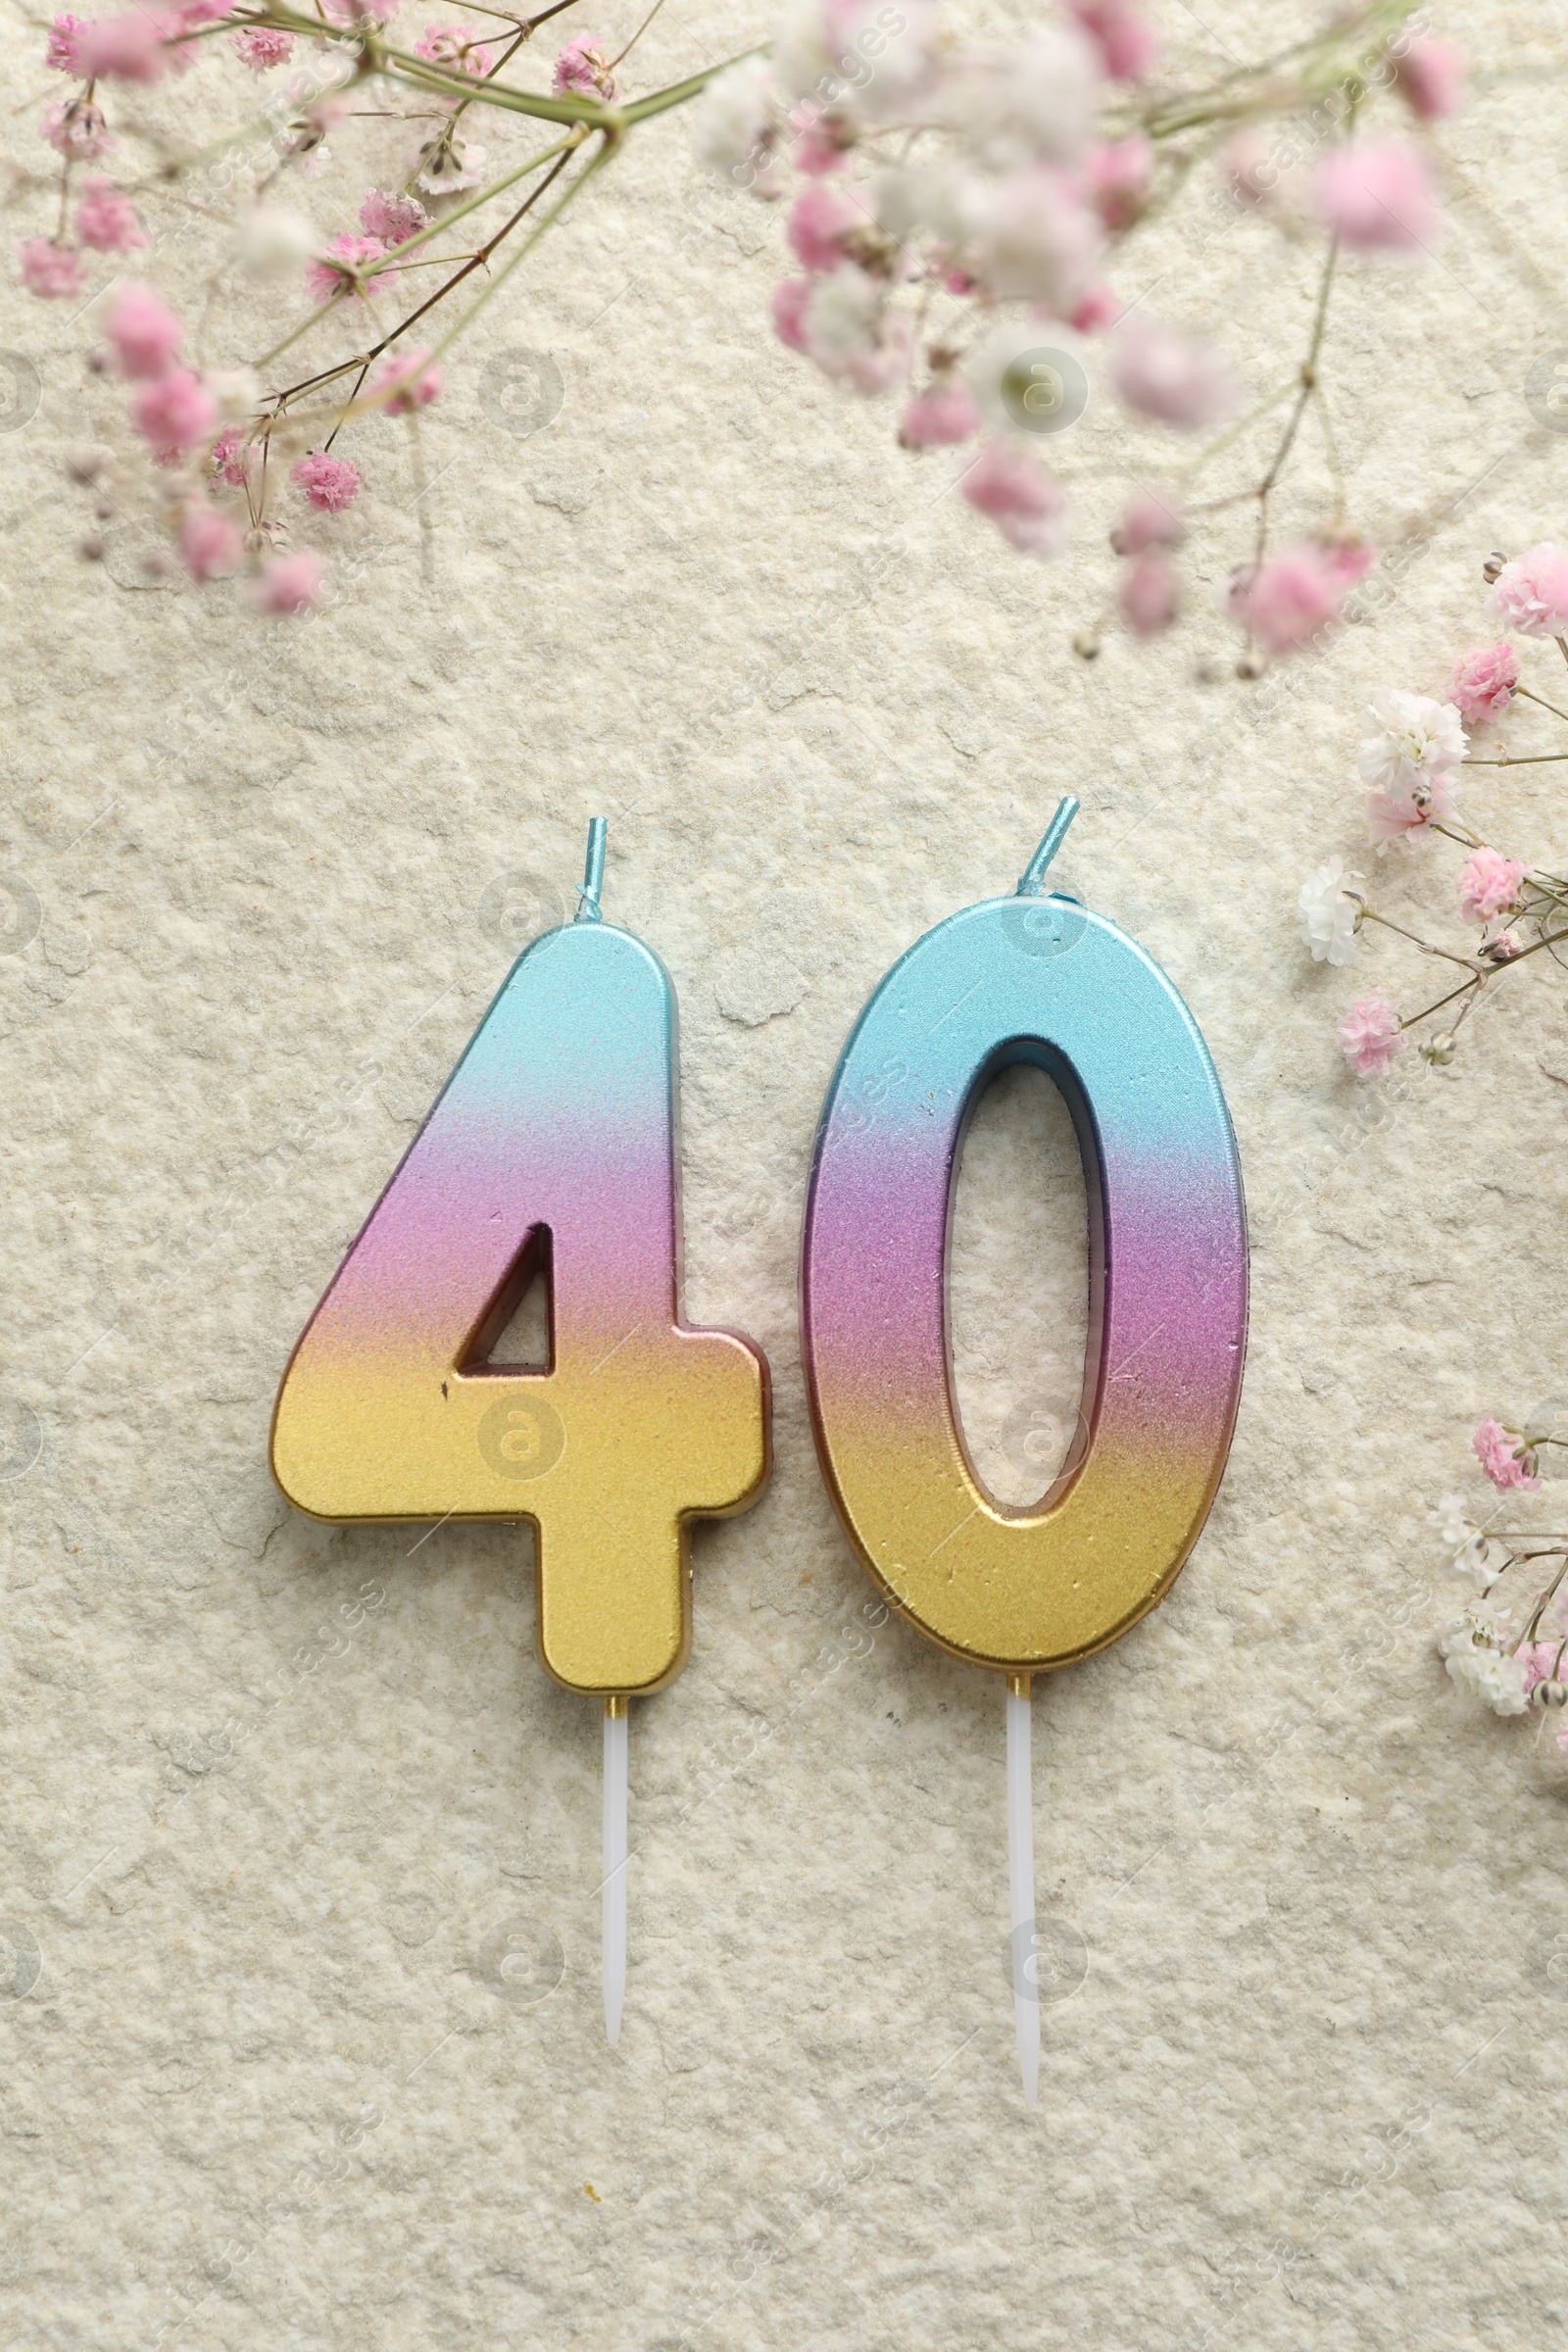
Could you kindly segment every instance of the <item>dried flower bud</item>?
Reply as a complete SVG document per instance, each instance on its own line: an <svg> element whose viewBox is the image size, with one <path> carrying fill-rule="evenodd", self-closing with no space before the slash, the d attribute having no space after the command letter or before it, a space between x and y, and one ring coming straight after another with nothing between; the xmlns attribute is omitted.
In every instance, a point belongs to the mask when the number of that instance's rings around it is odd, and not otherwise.
<svg viewBox="0 0 1568 2352"><path fill-rule="evenodd" d="M1238 661L1236 666L1236 674L1239 679L1250 682L1257 680L1264 674L1266 664L1260 657L1254 654L1246 654Z"/></svg>
<svg viewBox="0 0 1568 2352"><path fill-rule="evenodd" d="M87 486L94 482L103 468L105 461L102 453L91 449L78 449L69 453L65 461L66 469L71 478L80 486Z"/></svg>
<svg viewBox="0 0 1568 2352"><path fill-rule="evenodd" d="M1434 1066L1446 1066L1453 1060L1457 1048L1457 1041L1452 1033L1445 1032L1420 1044L1421 1056Z"/></svg>
<svg viewBox="0 0 1568 2352"><path fill-rule="evenodd" d="M93 513L95 519L101 522L111 520L116 511L112 504L105 501L101 501L94 505Z"/></svg>
<svg viewBox="0 0 1568 2352"><path fill-rule="evenodd" d="M1483 565L1483 575L1488 584L1494 584L1507 564L1509 559L1501 553L1494 552L1488 557Z"/></svg>
<svg viewBox="0 0 1568 2352"><path fill-rule="evenodd" d="M1098 658L1102 650L1102 639L1095 631L1086 630L1076 633L1072 640L1072 650L1077 657L1086 662L1092 662Z"/></svg>
<svg viewBox="0 0 1568 2352"><path fill-rule="evenodd" d="M1536 1686L1534 1696L1538 1704L1544 1708L1558 1708L1568 1702L1568 1684L1552 1678Z"/></svg>
<svg viewBox="0 0 1568 2352"><path fill-rule="evenodd" d="M105 555L105 542L99 534L93 533L86 536L79 542L78 553L82 559L91 562L102 561Z"/></svg>

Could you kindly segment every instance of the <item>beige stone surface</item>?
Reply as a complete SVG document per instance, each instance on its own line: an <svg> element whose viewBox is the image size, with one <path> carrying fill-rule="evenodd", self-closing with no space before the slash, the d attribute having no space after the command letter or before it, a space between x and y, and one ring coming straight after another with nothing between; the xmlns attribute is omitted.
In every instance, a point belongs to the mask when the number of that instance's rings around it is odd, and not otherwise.
<svg viewBox="0 0 1568 2352"><path fill-rule="evenodd" d="M1428 1503L1464 1477L1468 1427L1562 1388L1565 1003L1554 971L1486 1012L1462 1060L1374 1102L1339 1072L1332 1020L1351 989L1298 947L1293 899L1307 864L1360 847L1352 754L1375 686L1431 687L1484 625L1480 558L1561 531L1564 449L1524 404L1531 364L1567 345L1563 9L1487 4L1448 23L1489 65L1468 113L1437 140L1453 173L1449 242L1424 271L1348 265L1326 354L1355 519L1392 547L1371 618L1258 691L1192 676L1230 640L1204 606L1170 643L1073 662L1106 580L1103 533L1129 474L1169 461L1097 395L1066 453L1079 523L1062 562L1032 566L949 495L956 464L898 453L887 412L843 401L769 338L781 225L702 182L681 117L648 129L459 350L416 450L391 423L362 433L367 498L330 526L340 599L304 626L260 627L234 595L148 582L133 499L95 566L62 453L113 429L122 395L81 372L81 322L9 296L1 341L37 367L42 404L0 443L5 650L0 864L37 898L37 936L0 960L5 1394L17 1442L3 1494L3 2336L34 2349L816 2351L1513 2346L1561 2333L1563 2176L1563 1774L1550 1748L1463 1703L1435 1659ZM1010 886L1063 788L1086 804L1061 862L1079 889L1158 956L1204 1025L1230 1096L1254 1211L1254 1330L1240 1435L1212 1525L1167 1605L1109 1653L1047 1688L1036 1709L1040 1908L1087 1973L1045 2012L1042 2104L1023 2108L1011 2060L1001 1690L876 1615L823 1494L807 1422L794 1318L798 1233L814 1118L850 1021L892 958L943 914ZM778 1469L760 1508L697 1540L697 1647L680 1684L633 1712L630 1985L621 2046L606 2049L598 2000L599 1722L536 1666L527 1536L475 1530L325 1532L289 1516L266 1470L269 1405L296 1332L527 934L566 903L591 813L611 818L608 910L658 948L681 994L688 1313L749 1330L773 1361ZM1019 1075L984 1106L959 1199L954 1313L972 1439L998 1483L1045 1474L1082 1336L1082 1187L1056 1099ZM1217 237L1152 232L1122 274L1177 325L1215 325L1259 392L1295 364L1312 301L1313 258L1245 221ZM1558 770L1467 784L1504 848L1568 858ZM1194 68L1284 45L1307 10L1161 9ZM645 44L650 86L741 45L764 15L673 5ZM15 11L5 33L12 153L35 172L39 34ZM1201 596L1246 547L1235 514L1195 544ZM537 382L510 353L553 356L560 414L519 436ZM1327 483L1314 449L1281 518L1315 516ZM310 200L336 229L358 191L329 167ZM42 184L17 191L14 234L48 228ZM223 292L210 357L248 348ZM1437 857L1391 885L1416 907ZM1367 959L1411 994L1394 948Z"/></svg>

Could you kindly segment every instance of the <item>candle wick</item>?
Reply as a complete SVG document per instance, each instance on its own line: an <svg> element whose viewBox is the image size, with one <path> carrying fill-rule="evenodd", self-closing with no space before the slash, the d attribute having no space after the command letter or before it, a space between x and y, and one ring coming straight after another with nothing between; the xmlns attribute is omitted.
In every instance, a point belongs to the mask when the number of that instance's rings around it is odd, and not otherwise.
<svg viewBox="0 0 1568 2352"><path fill-rule="evenodd" d="M1029 2107L1037 2105L1040 2036L1032 1808L1031 1676L1024 1672L1006 1677L1006 1762L1009 1881L1016 2044L1023 2093Z"/></svg>
<svg viewBox="0 0 1568 2352"><path fill-rule="evenodd" d="M621 1694L604 1699L604 1843L603 1847L602 1984L607 2036L612 2047L618 2041L626 1978L626 1880L628 1856L627 1745L628 1738L627 1699Z"/></svg>
<svg viewBox="0 0 1568 2352"><path fill-rule="evenodd" d="M1041 896L1045 875L1081 805L1076 796L1066 795L1061 799L1041 842L1017 886L1017 896L1031 898Z"/></svg>
<svg viewBox="0 0 1568 2352"><path fill-rule="evenodd" d="M603 884L606 849L607 823L603 817L596 817L589 820L587 851L584 879L579 895L579 902L574 920L578 922L599 923L602 919L600 901Z"/></svg>

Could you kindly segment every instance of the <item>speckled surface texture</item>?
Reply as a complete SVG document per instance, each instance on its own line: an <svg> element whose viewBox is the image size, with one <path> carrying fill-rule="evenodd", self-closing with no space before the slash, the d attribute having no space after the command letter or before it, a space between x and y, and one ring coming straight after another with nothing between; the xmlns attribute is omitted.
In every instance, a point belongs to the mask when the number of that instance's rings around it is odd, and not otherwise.
<svg viewBox="0 0 1568 2352"><path fill-rule="evenodd" d="M0 2334L31 2352L427 2352L502 2347L838 2352L1512 2347L1562 2331L1564 2021L1545 1956L1568 1924L1556 1751L1458 1697L1431 1646L1443 1595L1424 1520L1483 1409L1521 1415L1562 1376L1565 1001L1553 972L1483 1013L1458 1063L1373 1100L1341 1074L1332 1027L1352 984L1305 959L1293 907L1306 866L1361 848L1353 748L1376 685L1430 689L1485 627L1481 557L1562 532L1563 441L1534 421L1522 389L1536 358L1562 349L1564 11L1487 4L1450 26L1496 69L1440 144L1454 172L1450 241L1425 274L1348 266L1325 355L1357 519L1390 548L1372 619L1259 691L1192 677L1229 639L1205 606L1176 641L1075 664L1124 478L1162 453L1094 398L1066 455L1079 521L1066 558L1037 568L948 494L956 464L898 453L888 412L843 401L768 336L782 228L701 182L681 117L649 129L459 351L416 456L390 422L365 431L366 499L329 526L342 599L307 626L261 628L233 595L144 585L132 514L92 566L62 453L109 429L122 396L84 376L64 310L10 297L0 340L37 367L42 405L0 444L5 555L0 864L37 897L37 936L0 960L7 1427L42 1444L4 1497L3 1738ZM1021 2105L1010 2044L1001 1690L875 1617L815 1472L794 1332L798 1227L817 1107L851 1020L891 959L942 914L1010 886L1064 786L1085 799L1062 868L1164 963L1203 1026L1229 1094L1254 1214L1253 1346L1232 1468L1204 1541L1165 1607L1036 1705L1039 1896L1058 1954L1036 2113ZM597 1980L600 1722L535 1663L528 1539L498 1530L328 1532L290 1517L266 1474L268 1412L293 1339L507 968L506 935L566 903L592 812L611 819L607 909L658 949L681 995L688 1314L754 1334L775 1373L777 1474L752 1516L699 1534L693 1663L631 1722L630 1984L620 2048L605 2048ZM1083 1192L1060 1101L1020 1072L986 1102L961 1180L955 1285L961 1384L978 1457L1020 1499L1048 1476L1083 1330ZM1176 325L1220 321L1250 386L1266 390L1301 350L1314 263L1247 222L1200 247L1160 230L1122 274ZM1568 858L1558 769L1465 784L1509 852ZM763 15L674 6L646 43L649 87L738 47ZM1195 66L1284 45L1307 12L1162 9ZM498 423L484 369L519 347L553 355L560 414L531 434ZM19 10L2 49L18 98L52 95ZM1198 543L1210 581L1243 552L1241 526ZM17 195L13 234L48 229L39 186ZM311 196L326 225L349 224L330 172ZM5 136L38 169L30 107Z"/></svg>

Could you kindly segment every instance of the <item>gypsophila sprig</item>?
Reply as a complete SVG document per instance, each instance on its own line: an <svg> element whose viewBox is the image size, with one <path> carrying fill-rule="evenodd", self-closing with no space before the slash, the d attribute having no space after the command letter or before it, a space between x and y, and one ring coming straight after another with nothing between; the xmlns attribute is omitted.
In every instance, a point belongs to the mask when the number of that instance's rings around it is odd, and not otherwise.
<svg viewBox="0 0 1568 2352"><path fill-rule="evenodd" d="M53 223L16 243L21 282L36 298L86 307L93 372L123 385L122 426L109 450L72 455L73 478L95 491L98 521L150 506L169 546L146 560L207 584L244 569L250 607L273 616L306 612L329 592L323 548L292 543L303 527L327 534L368 481L371 444L344 450L369 414L416 419L443 392L442 357L638 125L698 97L719 66L641 97L625 86L641 31L613 58L586 31L556 51L545 26L576 0L555 0L532 18L485 5L400 37L392 25L401 0L318 0L314 14L280 0L142 3L98 20L57 15L46 36L44 63L72 86L43 108L38 129L56 161L32 177ZM158 268L194 246L206 267L202 303L183 316L158 285ZM174 77L184 77L177 138L134 101ZM254 319L283 287L297 295L291 323L261 335ZM106 543L95 529L80 543L84 557L101 559ZM90 300L119 277L106 311Z"/></svg>
<svg viewBox="0 0 1568 2352"><path fill-rule="evenodd" d="M1179 616L1185 583L1174 550L1192 533L1203 572L1226 571L1219 608L1244 633L1238 671L1249 678L1330 631L1377 554L1346 514L1341 494L1277 547L1272 502L1310 423L1336 485L1341 477L1327 388L1330 302L1346 256L1407 271L1442 241L1429 127L1460 106L1466 62L1449 44L1430 39L1402 0L1351 8L1288 52L1197 84L1163 75L1158 40L1136 0L1070 0L1058 18L1006 40L957 41L925 0L784 0L768 55L741 62L711 84L699 111L699 156L728 186L788 207L786 239L799 270L773 289L772 323L781 342L849 394L900 401L899 443L909 452L960 449L959 496L1024 556L1051 559L1068 533L1067 468L1055 459L1098 374L1131 413L1171 437L1168 484L1138 486L1111 537L1124 567L1106 586L1104 613L1072 640L1091 659L1113 612L1136 639L1160 637ZM1165 319L1124 302L1113 284L1144 227L1179 207L1200 239L1250 214L1271 238L1315 245L1320 258L1312 318L1299 359L1248 410L1235 372L1200 322ZM1244 485L1200 500L1200 474L1228 451ZM1213 546L1248 509L1241 545Z"/></svg>
<svg viewBox="0 0 1568 2352"><path fill-rule="evenodd" d="M1495 1525L1495 1509L1477 1517L1458 1493L1445 1497L1432 1517L1449 1573L1471 1589L1473 1598L1440 1627L1437 1645L1452 1682L1501 1716L1537 1715L1557 1722L1556 1745L1568 1754L1568 1683L1564 1680L1568 1645L1568 1536L1559 1531L1503 1530ZM1568 1434L1560 1429L1513 1429L1487 1417L1474 1433L1474 1452L1484 1472L1500 1493L1539 1490L1541 1457L1546 1448L1568 1447Z"/></svg>
<svg viewBox="0 0 1568 2352"><path fill-rule="evenodd" d="M1369 924L1450 967L1447 986L1421 1009L1402 1015L1381 987L1351 1004L1340 1020L1340 1044L1348 1066L1359 1079L1379 1079L1412 1041L1429 1063L1442 1068L1454 1059L1463 1029L1485 995L1543 952L1568 962L1568 878L1499 851L1464 822L1457 807L1460 777L1499 768L1547 766L1568 760L1568 744L1557 738L1527 750L1507 750L1491 730L1510 710L1538 733L1537 711L1568 727L1568 713L1540 690L1548 678L1526 683L1526 661L1550 662L1545 651L1524 654L1505 639L1462 654L1453 666L1443 699L1390 687L1378 692L1357 752L1367 837L1377 857L1408 855L1419 842L1439 838L1468 854L1451 880L1458 932L1447 945L1393 919L1337 858L1310 875L1298 893L1301 936L1314 960L1343 965L1356 959ZM1483 568L1493 587L1493 609L1526 637L1550 637L1568 662L1568 551L1544 544L1515 562L1494 554Z"/></svg>

